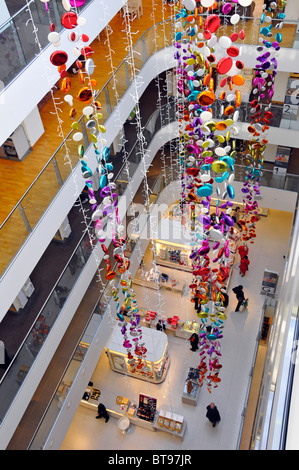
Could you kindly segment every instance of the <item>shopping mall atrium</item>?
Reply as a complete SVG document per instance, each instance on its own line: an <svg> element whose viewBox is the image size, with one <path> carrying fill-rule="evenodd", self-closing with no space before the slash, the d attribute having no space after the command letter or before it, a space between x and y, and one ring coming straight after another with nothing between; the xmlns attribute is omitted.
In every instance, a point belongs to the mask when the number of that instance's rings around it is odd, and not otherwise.
<svg viewBox="0 0 299 470"><path fill-rule="evenodd" d="M0 449L5 450L99 450L108 452L151 451L182 452L208 450L298 450L299 376L297 366L299 286L299 220L297 211L299 174L299 1L291 0L0 0L0 102L2 111L0 153L1 188L0 199L1 228L0 285ZM219 410L218 419L212 420L206 410Z"/></svg>

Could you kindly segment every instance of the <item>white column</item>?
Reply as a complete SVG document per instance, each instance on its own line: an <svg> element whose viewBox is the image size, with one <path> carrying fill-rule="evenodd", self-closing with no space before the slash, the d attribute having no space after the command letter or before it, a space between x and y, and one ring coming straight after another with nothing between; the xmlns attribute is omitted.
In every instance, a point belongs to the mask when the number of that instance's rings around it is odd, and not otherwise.
<svg viewBox="0 0 299 470"><path fill-rule="evenodd" d="M293 20L297 21L299 18L299 4L298 0L288 0L284 11L286 16L286 19L289 20Z"/></svg>

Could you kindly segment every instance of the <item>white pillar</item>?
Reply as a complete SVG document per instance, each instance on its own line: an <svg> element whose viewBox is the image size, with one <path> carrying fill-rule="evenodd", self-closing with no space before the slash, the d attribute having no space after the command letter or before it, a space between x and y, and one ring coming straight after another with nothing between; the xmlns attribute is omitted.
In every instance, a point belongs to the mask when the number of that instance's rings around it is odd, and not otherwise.
<svg viewBox="0 0 299 470"><path fill-rule="evenodd" d="M299 18L299 4L298 0L288 0L284 11L287 20L293 20L297 21Z"/></svg>

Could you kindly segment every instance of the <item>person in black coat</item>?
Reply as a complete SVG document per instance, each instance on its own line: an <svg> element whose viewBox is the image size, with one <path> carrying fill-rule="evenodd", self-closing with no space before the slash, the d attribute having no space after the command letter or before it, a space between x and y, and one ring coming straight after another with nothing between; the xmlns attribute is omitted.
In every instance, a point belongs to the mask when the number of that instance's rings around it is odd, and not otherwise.
<svg viewBox="0 0 299 470"><path fill-rule="evenodd" d="M206 416L212 424L214 428L219 421L221 420L219 412L216 406L212 401L207 407L206 410L207 408Z"/></svg>
<svg viewBox="0 0 299 470"><path fill-rule="evenodd" d="M239 311L240 307L244 301L245 299L245 295L243 291L243 287L244 286L240 285L232 289L232 290L235 294L238 301L238 303L236 307L235 312Z"/></svg>
<svg viewBox="0 0 299 470"><path fill-rule="evenodd" d="M105 422L107 423L109 419L109 416L107 411L105 407L101 402L98 406L98 416L97 414L96 419L102 418L103 417L105 418Z"/></svg>
<svg viewBox="0 0 299 470"><path fill-rule="evenodd" d="M197 312L200 313L201 309L201 305L199 297L199 290L197 290L194 297L194 307Z"/></svg>
<svg viewBox="0 0 299 470"><path fill-rule="evenodd" d="M191 351L196 351L198 349L198 345L199 339L198 335L199 334L193 333L189 339L191 347Z"/></svg>
<svg viewBox="0 0 299 470"><path fill-rule="evenodd" d="M165 330L165 325L163 324L161 319L159 319L157 324L156 325L156 329L159 331Z"/></svg>

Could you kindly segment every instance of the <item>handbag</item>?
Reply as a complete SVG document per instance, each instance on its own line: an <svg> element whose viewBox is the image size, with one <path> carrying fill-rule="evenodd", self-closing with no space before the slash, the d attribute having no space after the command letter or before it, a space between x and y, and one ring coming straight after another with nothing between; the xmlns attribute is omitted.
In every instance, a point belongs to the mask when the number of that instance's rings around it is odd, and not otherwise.
<svg viewBox="0 0 299 470"><path fill-rule="evenodd" d="M239 309L240 312L242 312L247 308L248 304L248 299L245 299Z"/></svg>

